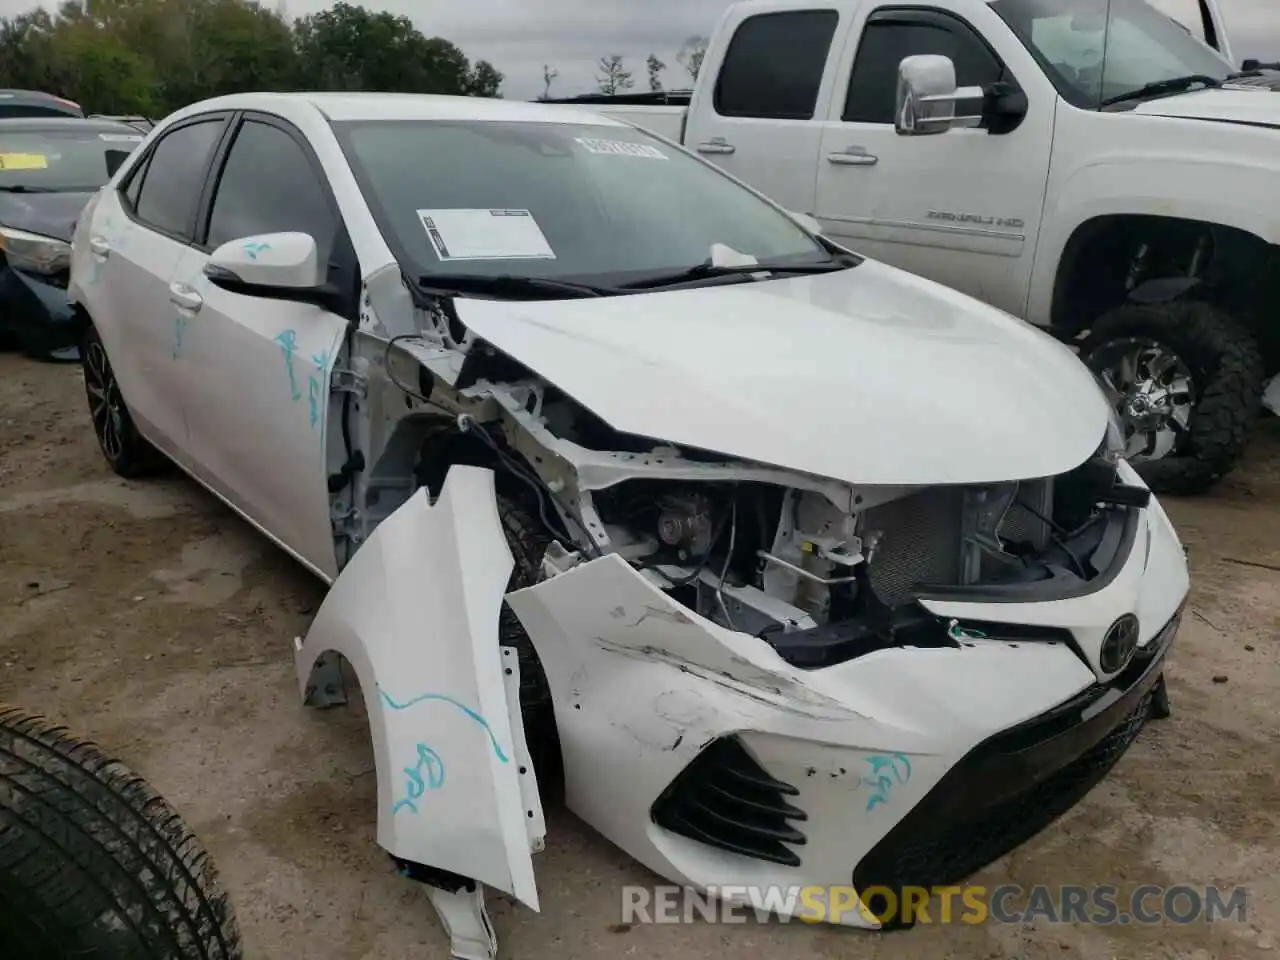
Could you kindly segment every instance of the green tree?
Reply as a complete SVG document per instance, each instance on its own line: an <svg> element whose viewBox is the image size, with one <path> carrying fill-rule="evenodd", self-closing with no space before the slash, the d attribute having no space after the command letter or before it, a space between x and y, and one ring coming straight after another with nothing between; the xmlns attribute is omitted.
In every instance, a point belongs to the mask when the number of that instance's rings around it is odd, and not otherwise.
<svg viewBox="0 0 1280 960"><path fill-rule="evenodd" d="M707 49L708 43L706 38L698 36L692 36L687 38L681 50L677 56L677 60L690 76L691 80L695 82L698 78Z"/></svg>
<svg viewBox="0 0 1280 960"><path fill-rule="evenodd" d="M600 92L609 95L615 95L634 86L634 82L631 73L625 69L623 59L619 54L599 59L598 66L601 72L596 78Z"/></svg>
<svg viewBox="0 0 1280 960"><path fill-rule="evenodd" d="M470 64L460 49L445 39L425 37L408 18L339 2L329 9L296 21L295 46L301 84L306 89L350 91L362 90L452 94L467 94L476 86L501 84L501 76L490 66L482 76L474 76Z"/></svg>
<svg viewBox="0 0 1280 960"><path fill-rule="evenodd" d="M661 74L666 68L666 64L655 55L651 53L648 57L646 64L649 86L651 91L656 92L662 90L662 85Z"/></svg>
<svg viewBox="0 0 1280 960"><path fill-rule="evenodd" d="M77 100L88 112L166 114L193 102L224 94L257 90L368 90L500 96L503 75L485 60L471 63L459 48L445 39L425 37L408 18L340 2L320 13L290 23L272 9L251 0L64 0L53 14L42 8L0 21L0 86L40 89Z"/></svg>

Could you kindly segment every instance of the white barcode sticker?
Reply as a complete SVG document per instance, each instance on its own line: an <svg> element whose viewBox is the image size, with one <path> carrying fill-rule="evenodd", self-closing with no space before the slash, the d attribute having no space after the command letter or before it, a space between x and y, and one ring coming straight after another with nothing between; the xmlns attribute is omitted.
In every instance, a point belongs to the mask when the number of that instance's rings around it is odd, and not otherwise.
<svg viewBox="0 0 1280 960"><path fill-rule="evenodd" d="M594 154L665 160L670 159L662 151L651 145L631 142L586 138L576 138L576 142L589 152Z"/></svg>

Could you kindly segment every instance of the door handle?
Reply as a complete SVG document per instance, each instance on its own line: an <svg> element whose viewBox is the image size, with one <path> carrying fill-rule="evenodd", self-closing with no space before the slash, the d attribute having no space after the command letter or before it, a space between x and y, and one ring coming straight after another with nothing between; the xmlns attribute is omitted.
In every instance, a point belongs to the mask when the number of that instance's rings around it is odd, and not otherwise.
<svg viewBox="0 0 1280 960"><path fill-rule="evenodd" d="M732 154L737 150L735 146L729 143L722 137L717 137L705 142L698 144L696 148L697 152L704 154L718 154L723 155Z"/></svg>
<svg viewBox="0 0 1280 960"><path fill-rule="evenodd" d="M203 304L203 298L199 292L187 285L179 282L175 282L170 285L170 302L187 311L194 312L199 311Z"/></svg>
<svg viewBox="0 0 1280 960"><path fill-rule="evenodd" d="M828 162L838 165L857 165L868 166L875 165L878 161L878 157L868 152L865 148L858 146L851 146L840 152L832 152L827 155Z"/></svg>
<svg viewBox="0 0 1280 960"><path fill-rule="evenodd" d="M94 236L90 238L89 245L91 253L102 260L110 256L111 248L110 242L105 238L100 236Z"/></svg>

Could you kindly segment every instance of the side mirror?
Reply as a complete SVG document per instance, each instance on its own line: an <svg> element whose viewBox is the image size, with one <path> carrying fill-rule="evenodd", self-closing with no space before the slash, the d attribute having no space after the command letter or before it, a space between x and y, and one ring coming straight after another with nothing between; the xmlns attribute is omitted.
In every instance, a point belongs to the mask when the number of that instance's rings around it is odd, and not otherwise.
<svg viewBox="0 0 1280 960"><path fill-rule="evenodd" d="M949 57L938 55L914 55L903 59L899 66L895 108L895 130L900 135L913 136L942 134L956 126L973 126L982 121L981 115L956 117L955 106L958 101L984 100L985 93L980 86L957 88L954 63Z"/></svg>
<svg viewBox="0 0 1280 960"><path fill-rule="evenodd" d="M816 236L821 235L823 231L821 226L817 219L807 214L790 211L787 211L790 217L804 230Z"/></svg>
<svg viewBox="0 0 1280 960"><path fill-rule="evenodd" d="M205 276L215 285L230 292L246 296L311 303L333 311L338 297L336 289L324 282L318 261L318 249L313 237L306 233L288 232L250 236L227 242L214 251L204 269Z"/></svg>

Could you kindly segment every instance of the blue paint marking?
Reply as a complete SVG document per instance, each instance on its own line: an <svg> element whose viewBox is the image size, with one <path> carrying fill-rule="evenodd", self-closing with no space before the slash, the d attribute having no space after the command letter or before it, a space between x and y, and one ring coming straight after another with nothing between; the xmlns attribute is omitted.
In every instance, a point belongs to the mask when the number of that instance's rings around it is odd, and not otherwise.
<svg viewBox="0 0 1280 960"><path fill-rule="evenodd" d="M870 776L864 777L863 782L874 789L866 805L866 810L870 811L876 807L889 801L892 787L909 782L912 772L910 761L904 754L896 753L889 755L876 755L868 757L867 761L871 768Z"/></svg>
<svg viewBox="0 0 1280 960"><path fill-rule="evenodd" d="M190 318L177 313L174 317L174 339L172 355L175 360L179 358L182 352L184 337Z"/></svg>
<svg viewBox="0 0 1280 960"><path fill-rule="evenodd" d="M279 334L275 339L282 349L292 397L295 402L301 398L301 393L297 384L294 366L294 357L296 350L296 332L292 329L287 329Z"/></svg>
<svg viewBox="0 0 1280 960"><path fill-rule="evenodd" d="M420 742L417 746L417 761L415 765L403 768L407 779L405 797L397 801L392 810L393 815L403 807L416 814L418 810L416 801L429 789L433 790L441 788L445 781L445 768L442 758L432 748Z"/></svg>
<svg viewBox="0 0 1280 960"><path fill-rule="evenodd" d="M437 752L420 742L417 748L417 763L413 766L403 768L407 777L406 796L395 803L392 808L393 815L403 808L417 813L416 802L427 789L437 789L443 785L445 777L444 762ZM488 735L495 754L502 763L507 763L508 759L485 718L470 707L447 695L431 693L418 695L403 703L398 702L379 687L379 693L384 703L393 710L400 711L408 709L420 703L432 701L448 703L468 716L483 728Z"/></svg>
<svg viewBox="0 0 1280 960"><path fill-rule="evenodd" d="M327 371L329 362L329 351L325 350L313 355L311 359L316 366L317 370L310 375L308 385L309 423L311 428L315 429L320 421L320 404L322 393L323 379Z"/></svg>
<svg viewBox="0 0 1280 960"><path fill-rule="evenodd" d="M383 700L390 708L398 711L405 710L419 703L431 701L437 701L449 703L467 715L484 729L488 735L494 750L495 754L502 763L507 763L508 759L488 723L480 714L453 698L443 694L422 694L411 699L404 703L399 703L383 690L379 690Z"/></svg>
<svg viewBox="0 0 1280 960"><path fill-rule="evenodd" d="M257 260L259 253L265 252L271 250L271 245L265 242L252 240L245 242L243 249L250 259Z"/></svg>

